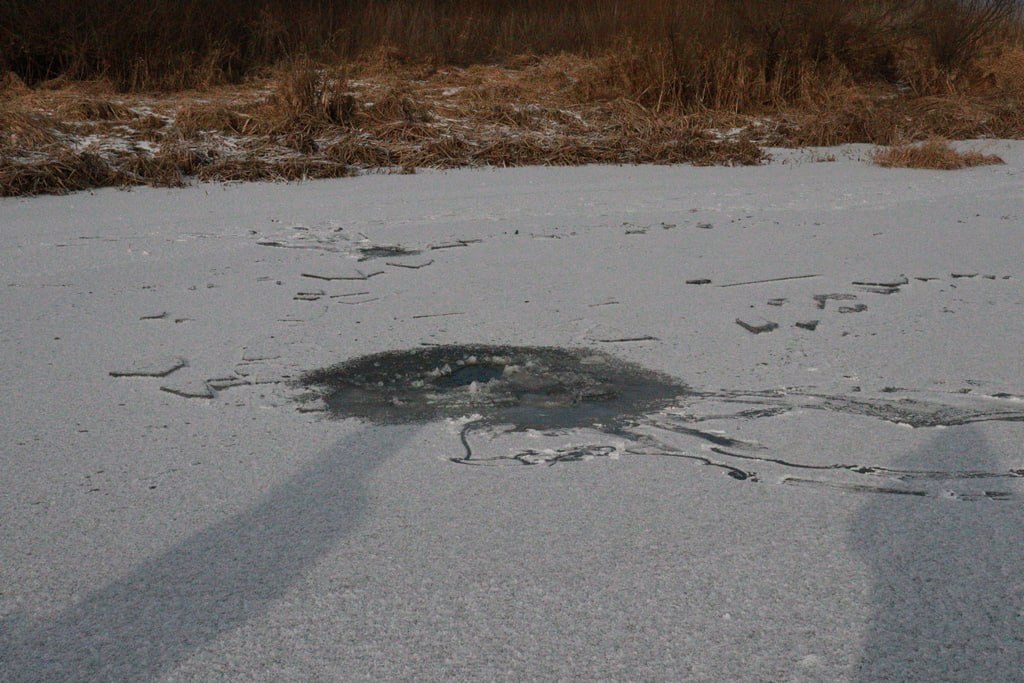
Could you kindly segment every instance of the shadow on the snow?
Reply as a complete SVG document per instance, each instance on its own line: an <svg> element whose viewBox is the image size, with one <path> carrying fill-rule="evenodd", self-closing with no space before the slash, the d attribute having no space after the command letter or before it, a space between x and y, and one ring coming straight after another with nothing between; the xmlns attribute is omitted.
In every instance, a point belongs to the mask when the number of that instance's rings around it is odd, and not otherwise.
<svg viewBox="0 0 1024 683"><path fill-rule="evenodd" d="M1000 490L1000 480L980 480L970 489L962 479L953 495L968 504L959 505L941 497L869 496L850 530L849 543L874 571L874 581L871 598L874 613L864 644L856 680L873 683L877 681L999 681L1024 680L1024 554L1024 509L1016 501L1009 504L987 504L1013 493ZM1005 459L994 451L977 426L970 425L942 430L928 445L897 460L896 467L908 470L932 470L968 462L973 469L996 471L1006 466Z"/></svg>
<svg viewBox="0 0 1024 683"><path fill-rule="evenodd" d="M36 621L15 616L0 622L0 670L4 681L150 680L173 669L205 645L261 613L309 570L310 566L359 524L367 506L365 483L371 472L416 432L414 427L366 428L359 429L288 480L268 492L249 509L197 533L53 617Z"/></svg>

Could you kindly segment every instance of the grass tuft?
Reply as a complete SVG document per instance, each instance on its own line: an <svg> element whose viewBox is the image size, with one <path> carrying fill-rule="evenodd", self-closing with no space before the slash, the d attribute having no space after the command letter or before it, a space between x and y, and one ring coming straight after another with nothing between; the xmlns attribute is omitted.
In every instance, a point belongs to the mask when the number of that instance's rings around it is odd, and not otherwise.
<svg viewBox="0 0 1024 683"><path fill-rule="evenodd" d="M136 114L123 105L110 100L89 98L81 100L74 101L65 106L62 114L76 119L88 121L109 121L122 122L137 118Z"/></svg>
<svg viewBox="0 0 1024 683"><path fill-rule="evenodd" d="M945 140L932 139L920 144L899 145L877 150L871 156L872 161L879 166L890 168L904 168L942 170L953 170L978 166L1003 164L1004 160L996 155L990 155L977 151L962 152L955 149Z"/></svg>
<svg viewBox="0 0 1024 683"><path fill-rule="evenodd" d="M99 187L128 184L132 181L124 172L116 168L99 155L89 151L78 151L66 150L63 154L52 156L42 161L33 160L20 163L0 165L0 196L21 196L41 194L60 194Z"/></svg>
<svg viewBox="0 0 1024 683"><path fill-rule="evenodd" d="M20 149L32 149L47 145L56 144L67 127L52 117L42 113L5 106L0 102L0 151L12 156Z"/></svg>
<svg viewBox="0 0 1024 683"><path fill-rule="evenodd" d="M331 74L307 62L302 62L283 73L278 82L276 90L266 101L253 112L261 132L272 134L303 132L309 134L328 126L347 126L353 122L356 111L355 99L346 90L346 82L343 77Z"/></svg>

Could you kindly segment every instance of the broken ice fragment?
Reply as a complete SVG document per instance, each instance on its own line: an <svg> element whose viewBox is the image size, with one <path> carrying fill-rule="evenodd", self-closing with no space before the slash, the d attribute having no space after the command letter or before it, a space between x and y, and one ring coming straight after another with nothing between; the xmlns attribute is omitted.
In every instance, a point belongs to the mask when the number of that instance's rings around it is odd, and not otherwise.
<svg viewBox="0 0 1024 683"><path fill-rule="evenodd" d="M330 274L316 273L301 273L301 277L330 281L364 281L378 275L383 274L384 270L366 271L356 268L347 268Z"/></svg>
<svg viewBox="0 0 1024 683"><path fill-rule="evenodd" d="M814 295L813 298L817 303L819 309L825 309L827 301L831 300L844 301L857 299L857 296L853 294L837 293L833 293L831 294L822 294Z"/></svg>
<svg viewBox="0 0 1024 683"><path fill-rule="evenodd" d="M901 291L899 287L882 287L858 285L861 290L869 293L887 295L894 294Z"/></svg>
<svg viewBox="0 0 1024 683"><path fill-rule="evenodd" d="M250 361L271 360L280 358L280 344L272 337L253 341L243 347L241 357L242 361Z"/></svg>
<svg viewBox="0 0 1024 683"><path fill-rule="evenodd" d="M180 357L165 357L135 362L123 369L109 371L110 376L117 377L153 377L158 378L165 377L187 365L187 361Z"/></svg>
<svg viewBox="0 0 1024 683"><path fill-rule="evenodd" d="M421 253L419 250L411 249L407 249L399 245L370 245L359 248L360 256L359 261L364 261L376 258L411 256Z"/></svg>
<svg viewBox="0 0 1024 683"><path fill-rule="evenodd" d="M225 377L220 377L207 379L206 382L211 389L220 390L234 387L247 385L251 383L250 380L240 376L227 376Z"/></svg>
<svg viewBox="0 0 1024 683"><path fill-rule="evenodd" d="M778 328L778 324L771 321L765 321L758 323L750 323L737 318L735 322L742 327L753 334L758 334L770 332Z"/></svg>
<svg viewBox="0 0 1024 683"><path fill-rule="evenodd" d="M870 286L879 287L894 288L909 284L909 279L905 276L901 276L901 277L888 280L865 280L853 281L852 284L862 286Z"/></svg>
<svg viewBox="0 0 1024 683"><path fill-rule="evenodd" d="M415 261L402 262L394 261L387 261L385 265L402 268L411 269L421 269L433 264L435 260L431 259L420 259Z"/></svg>
<svg viewBox="0 0 1024 683"><path fill-rule="evenodd" d="M215 392L206 381L200 379L192 378L160 385L161 391L173 394L185 398L192 398L211 399L215 397Z"/></svg>
<svg viewBox="0 0 1024 683"><path fill-rule="evenodd" d="M326 402L321 398L317 397L311 400L307 400L299 403L296 410L301 413L309 413L326 412L329 408Z"/></svg>

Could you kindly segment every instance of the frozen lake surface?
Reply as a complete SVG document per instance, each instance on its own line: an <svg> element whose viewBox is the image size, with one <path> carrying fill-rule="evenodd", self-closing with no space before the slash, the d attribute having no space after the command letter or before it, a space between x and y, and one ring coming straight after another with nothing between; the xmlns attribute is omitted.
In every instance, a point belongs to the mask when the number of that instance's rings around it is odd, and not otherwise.
<svg viewBox="0 0 1024 683"><path fill-rule="evenodd" d="M3 680L446 680L617 679L777 681L1022 680L1024 668L1024 143L982 143L1008 164L949 173L879 169L858 159L864 148L842 148L833 163L813 163L816 153L777 151L774 163L753 168L597 167L377 175L293 185L206 185L0 201L1 414L0 665Z"/></svg>

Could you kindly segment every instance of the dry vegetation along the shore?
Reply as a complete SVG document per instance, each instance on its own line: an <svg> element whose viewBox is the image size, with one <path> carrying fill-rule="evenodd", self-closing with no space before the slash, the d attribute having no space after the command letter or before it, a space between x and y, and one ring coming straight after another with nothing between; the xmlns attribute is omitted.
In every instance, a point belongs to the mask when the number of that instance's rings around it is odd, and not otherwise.
<svg viewBox="0 0 1024 683"><path fill-rule="evenodd" d="M239 2L224 0L51 0L0 0L0 195L19 195L133 184L176 185L193 176L203 180L287 179L340 176L362 169L404 170L479 165L615 163L758 164L764 145L826 145L860 141L918 151L908 143L935 138L1020 137L1024 128L1024 34L1017 0L413 0L318 0Z"/></svg>
<svg viewBox="0 0 1024 683"><path fill-rule="evenodd" d="M880 166L892 168L909 168L939 170L952 170L970 167L1001 164L1005 163L1000 157L975 150L961 151L951 146L947 140L932 139L919 144L907 144L878 149L872 155L872 161Z"/></svg>

